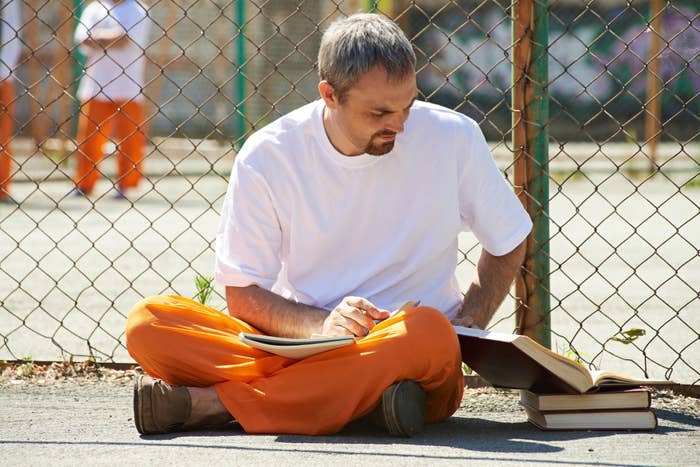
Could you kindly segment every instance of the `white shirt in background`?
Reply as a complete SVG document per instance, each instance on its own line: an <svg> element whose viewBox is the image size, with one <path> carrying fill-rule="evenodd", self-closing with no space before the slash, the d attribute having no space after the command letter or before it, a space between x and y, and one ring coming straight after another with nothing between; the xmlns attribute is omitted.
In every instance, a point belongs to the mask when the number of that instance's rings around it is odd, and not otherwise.
<svg viewBox="0 0 700 467"><path fill-rule="evenodd" d="M2 23L0 26L0 81L10 78L17 65L17 62L20 55L22 44L21 40L19 39L22 26L20 10L20 0L0 0L0 16Z"/></svg>
<svg viewBox="0 0 700 467"><path fill-rule="evenodd" d="M470 230L488 252L498 256L509 252L523 241L532 227L529 217L494 162L479 126L466 116L434 104L414 102L403 133L398 135L393 151L383 156L362 155L348 158L337 151L329 141L322 124L323 101L318 100L284 116L251 136L235 159L217 235L215 271L217 282L229 286L258 285L292 300L332 310L344 296L363 296L382 308L394 310L407 300L416 300L445 312L451 319L459 310L462 298L455 274L458 257L458 233Z"/></svg>
<svg viewBox="0 0 700 467"><path fill-rule="evenodd" d="M79 44L89 37L90 33L101 29L122 28L131 39L126 46L119 48L111 48L106 51L93 49L83 46L80 50L87 56L86 71L80 82L78 97L83 102L95 97L99 100L142 100L142 88L144 80L145 50L151 25L151 21L144 6L136 0L124 0L116 4L110 0L100 0L89 4L81 16L75 32L74 41Z"/></svg>

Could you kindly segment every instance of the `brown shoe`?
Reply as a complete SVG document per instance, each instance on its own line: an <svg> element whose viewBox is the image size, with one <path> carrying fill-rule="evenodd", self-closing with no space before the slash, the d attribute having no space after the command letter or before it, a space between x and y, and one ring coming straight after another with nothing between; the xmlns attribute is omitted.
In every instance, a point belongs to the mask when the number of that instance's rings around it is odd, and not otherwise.
<svg viewBox="0 0 700 467"><path fill-rule="evenodd" d="M390 435L400 437L410 437L422 431L424 424L426 405L426 393L415 381L405 380L394 384L384 391L378 407L368 416L371 422L386 429Z"/></svg>
<svg viewBox="0 0 700 467"><path fill-rule="evenodd" d="M191 414L191 397L186 387L178 386L172 386L162 381L143 375L138 375L135 380L133 392L134 396L134 421L139 434L160 434L183 430L183 426Z"/></svg>

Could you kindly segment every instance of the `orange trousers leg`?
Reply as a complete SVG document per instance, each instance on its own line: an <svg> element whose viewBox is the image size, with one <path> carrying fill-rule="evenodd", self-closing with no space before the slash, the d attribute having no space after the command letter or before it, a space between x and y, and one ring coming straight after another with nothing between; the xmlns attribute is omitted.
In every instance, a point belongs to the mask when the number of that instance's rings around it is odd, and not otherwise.
<svg viewBox="0 0 700 467"><path fill-rule="evenodd" d="M0 81L0 198L8 197L9 193L11 164L12 158L10 146L14 128L14 121L15 99L13 82L9 78Z"/></svg>
<svg viewBox="0 0 700 467"><path fill-rule="evenodd" d="M123 102L101 101L96 99L92 99L83 104L79 121L78 144L78 157L76 173L74 179L75 185L83 192L90 193L93 189L100 176L99 164L104 156L103 148L114 127L118 153L117 164L118 178L117 183L120 188L125 189L137 186L141 177L140 165L142 161L145 138L141 128L143 117L142 103L133 101Z"/></svg>
<svg viewBox="0 0 700 467"><path fill-rule="evenodd" d="M74 181L76 187L85 193L91 192L100 176L98 168L103 156L103 147L106 142L111 129L111 117L115 114L114 103L92 99L82 104L78 127L77 166Z"/></svg>
<svg viewBox="0 0 700 467"><path fill-rule="evenodd" d="M201 387L214 386L222 403L248 433L330 434L339 431L349 422L370 412L378 403L385 388L400 380L416 380L428 393L426 420L432 422L443 420L455 412L461 401L463 386L459 345L451 324L442 313L432 308L422 307L402 312L381 323L355 344L315 355L302 360L293 360L250 347L237 339L238 332L258 332L242 321L186 298L177 296L156 296L144 300L137 304L129 316L126 330L127 350L146 372L171 384Z"/></svg>
<svg viewBox="0 0 700 467"><path fill-rule="evenodd" d="M114 126L114 132L117 143L118 155L117 159L118 187L123 190L137 187L142 177L141 166L143 158L145 141L145 135L143 131L143 107L141 103L136 101L129 101L119 105L119 110L115 117Z"/></svg>

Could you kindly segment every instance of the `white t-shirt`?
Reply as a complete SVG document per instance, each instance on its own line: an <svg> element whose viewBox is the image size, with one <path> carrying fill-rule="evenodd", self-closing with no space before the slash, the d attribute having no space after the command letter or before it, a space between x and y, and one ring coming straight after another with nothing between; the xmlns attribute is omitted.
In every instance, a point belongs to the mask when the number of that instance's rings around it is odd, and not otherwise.
<svg viewBox="0 0 700 467"><path fill-rule="evenodd" d="M87 57L86 71L80 82L78 97L83 102L96 96L100 100L143 100L142 91L145 63L145 53L151 22L143 5L135 0L124 0L117 4L109 0L100 0L89 4L81 16L75 31L74 40L79 44L89 37L89 34L99 30L120 27L126 32L130 39L124 47L107 49L107 51L97 50L82 46L81 50Z"/></svg>
<svg viewBox="0 0 700 467"><path fill-rule="evenodd" d="M495 164L478 124L464 115L433 104L415 101L403 132L397 136L393 151L383 156L361 155L348 158L333 148L321 122L324 105L320 99L288 114L249 137L235 160L217 234L215 277L224 286L244 286L256 284L292 300L331 310L346 296L362 296L380 307L393 310L407 300L418 300L453 317L459 309L462 298L455 275L458 255L457 236L462 231L472 231L487 251L495 255L507 254L527 236L533 224Z"/></svg>
<svg viewBox="0 0 700 467"><path fill-rule="evenodd" d="M22 44L21 40L19 39L22 26L20 11L20 0L0 0L0 17L2 22L0 25L0 81L4 80L11 76L13 71L16 67L18 59L20 55Z"/></svg>

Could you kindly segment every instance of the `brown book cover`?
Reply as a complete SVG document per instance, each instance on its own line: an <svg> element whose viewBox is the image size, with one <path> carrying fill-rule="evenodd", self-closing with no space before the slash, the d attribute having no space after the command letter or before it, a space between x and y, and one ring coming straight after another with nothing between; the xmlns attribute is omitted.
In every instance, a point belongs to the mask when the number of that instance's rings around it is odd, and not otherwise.
<svg viewBox="0 0 700 467"><path fill-rule="evenodd" d="M651 393L645 388L638 387L636 388L618 390L607 388L598 391L581 394L560 394L536 393L526 390L520 390L520 404L527 407L544 412L549 411L601 410L648 409L651 403Z"/></svg>
<svg viewBox="0 0 700 467"><path fill-rule="evenodd" d="M654 430L657 425L657 418L652 410L613 410L591 411L569 411L547 412L538 411L529 407L525 407L529 422L543 430Z"/></svg>
<svg viewBox="0 0 700 467"><path fill-rule="evenodd" d="M454 326L460 344L463 362L494 386L507 388L526 389L533 392L552 393L584 393L599 387L615 386L620 387L661 384L670 384L671 381L634 378L609 371L591 371L575 362L544 347L526 336L488 331L458 326Z"/></svg>

